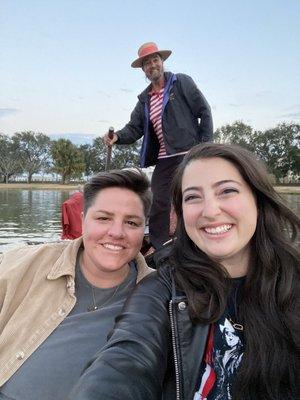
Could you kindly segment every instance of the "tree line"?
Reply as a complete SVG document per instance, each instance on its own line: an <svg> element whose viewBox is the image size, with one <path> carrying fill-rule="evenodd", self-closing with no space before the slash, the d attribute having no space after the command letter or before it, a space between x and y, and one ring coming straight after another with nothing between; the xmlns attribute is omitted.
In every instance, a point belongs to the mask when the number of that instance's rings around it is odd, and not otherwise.
<svg viewBox="0 0 300 400"><path fill-rule="evenodd" d="M79 179L83 176L89 176L105 169L107 149L100 137L95 138L92 144L86 144L77 146L67 139L52 140L46 134L28 131L14 133L11 137L0 132L0 180L7 183L19 174L26 174L28 184L32 181L33 173L56 173L60 175L62 184L67 183L72 179ZM300 173L300 153L299 149L300 139L300 125L293 123L282 123L273 128L262 131L255 130L250 126L241 121L237 121L232 124L225 125L215 131L213 141L223 143L234 143L246 148L253 152L264 161L277 183L286 177L291 182L298 182ZM140 141L131 145L113 146L111 167L116 169L138 165Z"/></svg>
<svg viewBox="0 0 300 400"><path fill-rule="evenodd" d="M66 184L72 179L80 179L84 176L89 176L105 169L107 149L103 142L102 138L98 137L94 139L92 145L86 144L77 146L67 139L52 140L46 134L29 131L18 132L10 136L0 133L0 181L7 183L20 174L27 174L27 183L31 183L33 174L40 173L55 173L61 175L61 183ZM111 168L123 168L138 165L139 151L139 142L132 145L116 146L113 147L111 164Z"/></svg>
<svg viewBox="0 0 300 400"><path fill-rule="evenodd" d="M256 154L266 165L270 174L274 176L275 182L279 182L286 178L290 182L299 183L300 167L300 125L293 123L282 123L273 128L262 131L256 130L240 121L238 121L230 125L225 125L215 131L214 139L216 142L227 143L233 143L246 148Z"/></svg>

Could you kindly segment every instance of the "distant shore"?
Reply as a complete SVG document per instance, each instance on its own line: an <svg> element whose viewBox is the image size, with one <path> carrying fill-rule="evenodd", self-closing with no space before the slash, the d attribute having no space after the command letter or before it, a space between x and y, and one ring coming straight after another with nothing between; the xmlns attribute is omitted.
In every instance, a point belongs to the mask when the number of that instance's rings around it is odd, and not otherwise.
<svg viewBox="0 0 300 400"><path fill-rule="evenodd" d="M280 192L278 193L289 194L300 194L300 186L274 186L276 191Z"/></svg>
<svg viewBox="0 0 300 400"><path fill-rule="evenodd" d="M57 183L30 183L30 184L22 182L23 183L7 183L9 184L0 183L0 189L33 189L54 190L79 190L84 185L76 184L65 184L65 185Z"/></svg>
<svg viewBox="0 0 300 400"><path fill-rule="evenodd" d="M57 183L32 183L30 184L21 182L23 183L7 183L9 184L0 183L0 189L32 189L55 190L79 190L83 186L79 184L65 184L65 185ZM290 194L300 194L300 185L296 186L275 186L275 188L279 193Z"/></svg>

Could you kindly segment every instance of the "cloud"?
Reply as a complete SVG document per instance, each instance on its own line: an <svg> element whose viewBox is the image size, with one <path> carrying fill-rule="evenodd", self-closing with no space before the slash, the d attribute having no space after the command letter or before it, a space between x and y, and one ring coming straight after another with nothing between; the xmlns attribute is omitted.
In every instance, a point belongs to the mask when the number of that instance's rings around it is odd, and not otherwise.
<svg viewBox="0 0 300 400"><path fill-rule="evenodd" d="M255 96L260 98L261 97L269 96L274 94L275 93L270 90L263 90L258 92L255 95Z"/></svg>
<svg viewBox="0 0 300 400"><path fill-rule="evenodd" d="M300 119L300 112L290 112L292 113L288 113L280 115L280 118L291 118Z"/></svg>
<svg viewBox="0 0 300 400"><path fill-rule="evenodd" d="M98 120L95 122L104 123L108 123L109 121L104 119L102 120Z"/></svg>
<svg viewBox="0 0 300 400"><path fill-rule="evenodd" d="M105 97L110 98L111 96L111 95L101 90L97 90L97 93L100 94L104 95Z"/></svg>
<svg viewBox="0 0 300 400"><path fill-rule="evenodd" d="M120 91L127 93L132 93L133 91L133 90L125 88L120 88Z"/></svg>
<svg viewBox="0 0 300 400"><path fill-rule="evenodd" d="M284 109L284 111L289 111L294 110L296 109L297 111L300 107L300 104L294 104L296 105L292 105Z"/></svg>
<svg viewBox="0 0 300 400"><path fill-rule="evenodd" d="M228 104L232 107L236 107L235 108L237 107L241 107L241 104L230 103Z"/></svg>
<svg viewBox="0 0 300 400"><path fill-rule="evenodd" d="M15 108L0 108L0 118L1 118L20 112L20 110Z"/></svg>

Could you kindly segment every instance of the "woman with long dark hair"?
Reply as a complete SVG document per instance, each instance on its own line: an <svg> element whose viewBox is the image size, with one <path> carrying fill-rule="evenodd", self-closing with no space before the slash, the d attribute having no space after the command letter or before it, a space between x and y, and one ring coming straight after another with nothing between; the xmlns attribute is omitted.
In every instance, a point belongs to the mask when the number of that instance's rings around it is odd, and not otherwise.
<svg viewBox="0 0 300 400"><path fill-rule="evenodd" d="M299 251L296 246L299 236L300 220L285 204L269 182L266 170L253 154L237 146L207 143L195 147L187 154L179 167L173 183L173 201L178 221L176 241L156 257L159 271L143 281L136 289L116 325L109 342L97 355L78 383L71 398L76 400L93 399L133 399L238 400L290 400L299 398Z"/></svg>

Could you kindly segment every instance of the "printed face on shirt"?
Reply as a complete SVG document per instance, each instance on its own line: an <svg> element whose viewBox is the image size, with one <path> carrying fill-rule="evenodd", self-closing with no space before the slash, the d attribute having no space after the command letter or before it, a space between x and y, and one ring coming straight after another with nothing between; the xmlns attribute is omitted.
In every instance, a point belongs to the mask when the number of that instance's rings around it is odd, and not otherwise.
<svg viewBox="0 0 300 400"><path fill-rule="evenodd" d="M232 332L227 329L226 328L224 332L226 343L229 345L227 346L233 347L237 345L240 340L239 337Z"/></svg>
<svg viewBox="0 0 300 400"><path fill-rule="evenodd" d="M93 203L83 218L82 225L84 249L82 260L82 266L94 275L106 273L122 274L122 269L128 268L128 262L134 259L142 246L145 224L145 218L143 204L139 196L131 190L115 187L100 190Z"/></svg>
<svg viewBox="0 0 300 400"><path fill-rule="evenodd" d="M182 205L184 222L187 234L196 245L211 258L221 263L227 270L231 276L243 276L247 271L250 254L250 242L256 228L257 220L257 210L256 201L251 189L244 180L235 166L227 160L217 157L192 161L186 168L183 175L182 184L183 201Z"/></svg>
<svg viewBox="0 0 300 400"><path fill-rule="evenodd" d="M163 61L159 55L160 54L154 54L145 58L143 62L143 66L142 68L147 78L152 82L156 82L163 78L164 71L163 66Z"/></svg>

